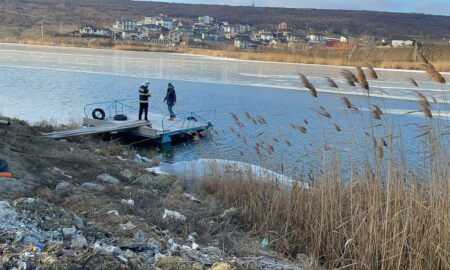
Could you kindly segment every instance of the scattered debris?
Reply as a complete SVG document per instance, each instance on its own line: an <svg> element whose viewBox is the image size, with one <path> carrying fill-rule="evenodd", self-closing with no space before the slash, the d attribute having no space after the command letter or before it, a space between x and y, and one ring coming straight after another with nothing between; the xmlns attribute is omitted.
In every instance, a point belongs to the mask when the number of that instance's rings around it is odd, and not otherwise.
<svg viewBox="0 0 450 270"><path fill-rule="evenodd" d="M266 248L269 247L269 243L270 244L268 239L266 238L264 238L261 242L261 244L260 244L262 248Z"/></svg>
<svg viewBox="0 0 450 270"><path fill-rule="evenodd" d="M88 244L87 240L84 236L77 234L75 235L73 235L71 239L71 247L76 248L83 248L87 246Z"/></svg>
<svg viewBox="0 0 450 270"><path fill-rule="evenodd" d="M183 193L183 194L186 198L187 199L194 202L199 203L201 203L201 201L191 194L187 193Z"/></svg>
<svg viewBox="0 0 450 270"><path fill-rule="evenodd" d="M62 229L64 236L70 236L75 234L76 233L76 229L75 226L71 226L73 227L65 228Z"/></svg>
<svg viewBox="0 0 450 270"><path fill-rule="evenodd" d="M71 179L74 178L70 175L66 174L66 172L56 167L54 167L53 170L58 173L59 173L64 176Z"/></svg>
<svg viewBox="0 0 450 270"><path fill-rule="evenodd" d="M107 212L108 217L113 218L111 217L119 216L119 214L118 210L112 210Z"/></svg>
<svg viewBox="0 0 450 270"><path fill-rule="evenodd" d="M134 200L132 199L127 199L129 200L122 199L121 202L122 204L126 204L132 206L136 205L135 204Z"/></svg>
<svg viewBox="0 0 450 270"><path fill-rule="evenodd" d="M130 221L124 224L120 224L120 227L124 230L130 230L136 228L136 226Z"/></svg>
<svg viewBox="0 0 450 270"><path fill-rule="evenodd" d="M161 167L150 167L152 168L148 168L145 170L155 175L169 175L169 174L161 170Z"/></svg>
<svg viewBox="0 0 450 270"><path fill-rule="evenodd" d="M163 220L171 220L177 222L184 222L187 220L186 216L183 215L178 212L166 209L165 208L163 216Z"/></svg>
<svg viewBox="0 0 450 270"><path fill-rule="evenodd" d="M93 247L94 251L106 255L119 256L121 253L121 249L112 245L108 245L110 244L96 242Z"/></svg>

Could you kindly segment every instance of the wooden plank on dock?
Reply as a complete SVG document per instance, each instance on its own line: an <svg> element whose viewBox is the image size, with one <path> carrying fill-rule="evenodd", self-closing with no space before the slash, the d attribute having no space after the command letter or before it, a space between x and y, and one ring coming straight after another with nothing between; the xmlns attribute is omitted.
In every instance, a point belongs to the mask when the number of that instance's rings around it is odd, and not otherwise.
<svg viewBox="0 0 450 270"><path fill-rule="evenodd" d="M124 131L133 129L149 125L149 123L145 121L135 120L137 121L127 121L122 123L119 121L117 121L113 124L107 124L98 126L78 128L76 129L46 133L42 135L49 138L58 139L87 135L106 133L117 131Z"/></svg>

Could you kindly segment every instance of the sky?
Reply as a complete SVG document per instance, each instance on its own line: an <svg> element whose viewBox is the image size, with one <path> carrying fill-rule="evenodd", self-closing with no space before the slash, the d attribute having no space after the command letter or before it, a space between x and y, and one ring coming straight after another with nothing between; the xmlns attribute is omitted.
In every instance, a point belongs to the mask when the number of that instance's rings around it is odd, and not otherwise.
<svg viewBox="0 0 450 270"><path fill-rule="evenodd" d="M254 2L256 6L279 7L310 8L333 9L358 10L369 10L395 12L417 13L421 13L450 16L450 0L317 0L313 1L309 0L156 0L159 1L166 2L203 4L240 5L250 5Z"/></svg>

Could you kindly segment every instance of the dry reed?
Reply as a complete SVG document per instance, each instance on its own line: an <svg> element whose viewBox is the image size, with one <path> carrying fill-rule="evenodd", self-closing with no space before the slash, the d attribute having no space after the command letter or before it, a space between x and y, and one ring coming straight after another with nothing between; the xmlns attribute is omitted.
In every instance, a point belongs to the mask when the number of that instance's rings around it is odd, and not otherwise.
<svg viewBox="0 0 450 270"><path fill-rule="evenodd" d="M327 118L331 118L331 114L327 112L325 108L323 106L319 106L318 110L317 108L316 111L316 112L323 116Z"/></svg>
<svg viewBox="0 0 450 270"><path fill-rule="evenodd" d="M326 80L329 86L333 88L339 88L335 81L331 78L330 77L326 77Z"/></svg>
<svg viewBox="0 0 450 270"><path fill-rule="evenodd" d="M301 80L304 88L310 89L309 90L312 97L316 98L318 97L316 88L312 85L304 74L299 74Z"/></svg>
<svg viewBox="0 0 450 270"><path fill-rule="evenodd" d="M343 103L344 108L350 109L354 108L354 107L350 101L347 97L341 97L341 99Z"/></svg>
<svg viewBox="0 0 450 270"><path fill-rule="evenodd" d="M358 80L354 74L349 70L344 69L344 70L341 71L341 73L345 79L348 85L354 87L358 81Z"/></svg>
<svg viewBox="0 0 450 270"><path fill-rule="evenodd" d="M441 84L445 84L446 82L445 78L444 78L428 60L424 55L420 54L420 59L426 72L427 72L432 80Z"/></svg>
<svg viewBox="0 0 450 270"><path fill-rule="evenodd" d="M409 78L409 80L414 86L418 88L419 86L417 82L414 78Z"/></svg>
<svg viewBox="0 0 450 270"><path fill-rule="evenodd" d="M363 131L370 139L373 151L366 152L369 162L359 157L345 164L341 156L343 152L339 150L339 141L336 145L318 144L316 149L322 149L321 157L328 155L329 159L323 157L317 168L308 168L291 183L285 183L273 178L262 179L249 171L224 176L210 175L207 180L209 186L214 186L212 193L217 196L226 207L238 207L241 211L241 224L255 235L269 240L270 247L293 259L299 254L304 253L313 258L316 265L320 265L327 269L381 269L450 269L450 192L448 181L450 156L447 147L448 137L443 137L437 132L443 125L434 125L435 121L428 121L424 124L416 125L427 130L416 137L424 146L416 162L410 168L403 160L405 154L401 135L393 136L387 126L380 125L380 135L375 136ZM432 118L429 101L418 91L419 99L418 103L427 118ZM260 157L262 149L271 156L275 150L273 146L260 141L256 143L255 150ZM291 123L292 128L299 130L302 134L306 134L306 128ZM374 104L371 108L381 118L382 110ZM345 108L352 108L351 103L343 102ZM381 134L388 134L389 145ZM319 106L317 111L326 112L325 108ZM352 168L349 174L345 173L345 168ZM284 140L287 146L292 146L291 142ZM337 123L330 123L337 130ZM419 164L424 164L421 169Z"/></svg>
<svg viewBox="0 0 450 270"><path fill-rule="evenodd" d="M357 71L356 75L360 84L361 87L366 90L369 91L369 85L364 72L362 68L359 66L356 67Z"/></svg>
<svg viewBox="0 0 450 270"><path fill-rule="evenodd" d="M377 80L379 78L378 75L372 66L369 64L367 67L367 73L369 78Z"/></svg>

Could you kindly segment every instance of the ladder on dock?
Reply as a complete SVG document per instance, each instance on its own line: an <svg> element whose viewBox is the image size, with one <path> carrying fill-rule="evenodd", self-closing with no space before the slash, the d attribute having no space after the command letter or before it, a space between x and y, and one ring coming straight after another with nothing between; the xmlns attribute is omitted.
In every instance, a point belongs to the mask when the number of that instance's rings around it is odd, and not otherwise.
<svg viewBox="0 0 450 270"><path fill-rule="evenodd" d="M43 134L43 136L54 139L64 139L64 138L80 136L85 135L90 135L106 133L118 131L125 131L149 125L149 122L140 120L134 121L127 121L122 123L118 122L99 126L91 126L85 127L69 130L52 132Z"/></svg>

